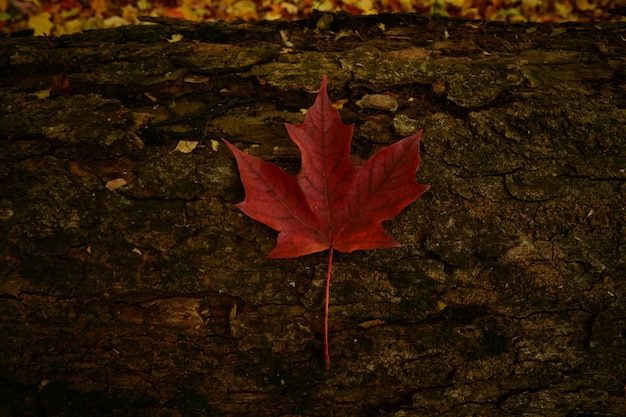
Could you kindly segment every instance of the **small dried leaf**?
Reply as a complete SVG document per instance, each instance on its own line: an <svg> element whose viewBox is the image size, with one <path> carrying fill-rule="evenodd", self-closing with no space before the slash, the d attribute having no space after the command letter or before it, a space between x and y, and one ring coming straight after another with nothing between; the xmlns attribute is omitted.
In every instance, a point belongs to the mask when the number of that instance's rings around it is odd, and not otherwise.
<svg viewBox="0 0 626 417"><path fill-rule="evenodd" d="M231 321L235 319L237 314L237 305L235 302L229 314L229 318Z"/></svg>
<svg viewBox="0 0 626 417"><path fill-rule="evenodd" d="M378 319L374 319L372 320L366 321L358 324L358 328L359 327L363 329L368 329L374 327L380 326L386 324L386 322L382 320Z"/></svg>
<svg viewBox="0 0 626 417"><path fill-rule="evenodd" d="M42 100L46 99L50 97L51 90L50 89L46 89L44 90L40 90L34 93L34 94L37 98Z"/></svg>
<svg viewBox="0 0 626 417"><path fill-rule="evenodd" d="M113 191L114 191L119 188L125 186L128 182L123 178L116 178L118 179L111 180L107 182L105 186L108 190Z"/></svg>
<svg viewBox="0 0 626 417"><path fill-rule="evenodd" d="M178 151L184 153L191 153L197 146L199 142L200 141L188 141L182 140L180 141L179 141L176 147L173 151Z"/></svg>
<svg viewBox="0 0 626 417"><path fill-rule="evenodd" d="M148 92L144 92L144 96L153 102L157 102L158 100L157 98L152 95Z"/></svg>
<svg viewBox="0 0 626 417"><path fill-rule="evenodd" d="M184 36L181 34L177 34L179 33L175 34L174 34L167 40L169 43L173 43L178 42L182 40Z"/></svg>

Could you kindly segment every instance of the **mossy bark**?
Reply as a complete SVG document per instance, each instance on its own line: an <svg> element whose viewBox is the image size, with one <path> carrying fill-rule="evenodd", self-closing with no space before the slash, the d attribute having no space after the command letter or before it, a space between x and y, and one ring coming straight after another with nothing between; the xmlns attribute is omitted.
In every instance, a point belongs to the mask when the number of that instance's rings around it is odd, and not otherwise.
<svg viewBox="0 0 626 417"><path fill-rule="evenodd" d="M293 23L197 24L158 18L156 25L127 27L54 38L2 38L0 46L0 411L16 415L153 415L452 416L584 415L623 416L626 412L626 171L626 26L616 24L543 26L433 20L411 15L337 16L327 30L316 29L316 18ZM233 205L244 197L233 158L219 141L222 137L294 174L300 159L282 124L302 122L302 109L311 106L323 74L328 74L330 95L346 122L355 123L354 159L364 159L377 149L424 128L420 182L433 185L430 191L385 227L404 247L336 255L330 307L332 369L325 373L322 353L325 253L291 260L263 260L275 242L275 232L243 216ZM391 96L397 105L379 109L363 97L376 94ZM191 153L174 150L180 140L200 142Z"/></svg>

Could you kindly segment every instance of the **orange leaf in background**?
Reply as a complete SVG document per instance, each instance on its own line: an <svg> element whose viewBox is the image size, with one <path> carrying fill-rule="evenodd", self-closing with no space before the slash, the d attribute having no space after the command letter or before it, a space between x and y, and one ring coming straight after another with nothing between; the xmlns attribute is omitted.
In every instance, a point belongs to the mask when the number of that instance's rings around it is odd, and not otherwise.
<svg viewBox="0 0 626 417"><path fill-rule="evenodd" d="M122 8L122 16L124 20L130 23L134 23L137 19L138 13L138 9L131 5L127 5Z"/></svg>
<svg viewBox="0 0 626 417"><path fill-rule="evenodd" d="M91 9L97 14L104 14L108 9L108 5L107 0L91 0L90 5L91 5Z"/></svg>
<svg viewBox="0 0 626 417"><path fill-rule="evenodd" d="M168 9L164 12L164 16L167 17L187 20L189 15L188 11L183 9L182 7L172 9Z"/></svg>
<svg viewBox="0 0 626 417"><path fill-rule="evenodd" d="M622 5L624 0L560 0L556 1L536 0L420 0L416 1L402 0L386 0L382 2L371 0L325 0L290 2L275 0L140 0L135 2L99 0L0 0L0 12L12 9L7 18L0 19L0 28L4 33L22 30L27 27L36 28L38 36L44 33L57 35L101 27L116 27L136 20L120 16L123 5L132 5L139 9L139 15L166 16L196 21L210 19L230 21L237 19L260 19L273 20L281 18L291 20L311 17L312 11L331 12L346 11L355 14L367 14L375 12L417 13L483 20L551 22L577 21L620 22L626 21ZM44 11L55 15L66 11L53 20L53 27L44 29L40 26L45 22L28 23L28 19ZM69 25L65 19L79 21ZM105 21L93 18L102 16Z"/></svg>

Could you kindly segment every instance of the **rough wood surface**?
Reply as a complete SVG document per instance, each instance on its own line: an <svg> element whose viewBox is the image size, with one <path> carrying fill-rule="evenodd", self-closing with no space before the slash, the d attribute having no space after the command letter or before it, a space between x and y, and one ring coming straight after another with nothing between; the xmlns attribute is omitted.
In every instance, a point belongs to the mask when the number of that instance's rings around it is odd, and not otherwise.
<svg viewBox="0 0 626 417"><path fill-rule="evenodd" d="M5 415L92 416L121 415L154 416L298 415L303 416L625 416L626 350L626 25L509 26L495 23L436 21L406 14L355 18L337 15L329 26L314 19L294 23L196 24L172 21L52 38L2 38L0 46L0 411ZM331 371L324 372L321 348L325 254L291 260L265 261L276 234L242 215L232 206L243 198L233 158L218 140L222 137L295 173L299 157L282 124L302 121L324 74L328 74L331 99L341 104L343 120L356 123L355 158L366 158L375 150L424 127L420 182L433 185L430 191L386 227L403 248L337 255L331 297ZM388 95L382 109L358 100L372 94ZM201 142L191 153L174 151L179 140Z"/></svg>

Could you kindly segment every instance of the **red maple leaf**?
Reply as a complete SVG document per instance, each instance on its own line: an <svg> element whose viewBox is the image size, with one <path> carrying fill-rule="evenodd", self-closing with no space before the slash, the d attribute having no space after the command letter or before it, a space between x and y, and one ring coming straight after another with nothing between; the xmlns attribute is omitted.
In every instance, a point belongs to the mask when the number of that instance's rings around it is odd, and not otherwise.
<svg viewBox="0 0 626 417"><path fill-rule="evenodd" d="M273 164L246 154L225 140L236 159L246 194L245 200L236 206L248 216L280 232L275 247L266 258L293 258L329 249L324 326L325 359L327 368L330 364L328 345L328 318L329 296L333 251L348 252L361 250L402 246L382 229L382 221L394 218L402 209L422 195L430 186L416 183L415 176L419 163L419 147L422 130L378 152L361 167L355 167L350 161L350 150L353 126L343 124L338 112L331 104L326 91L326 77L324 76L315 104L308 110L304 123L297 125L285 124L289 135L301 150L301 171L294 177Z"/></svg>

